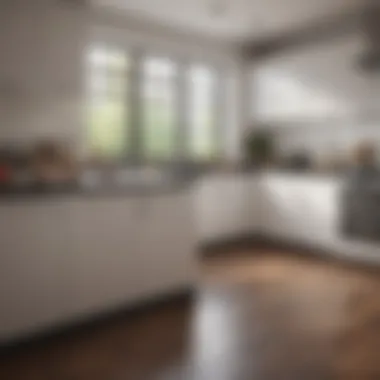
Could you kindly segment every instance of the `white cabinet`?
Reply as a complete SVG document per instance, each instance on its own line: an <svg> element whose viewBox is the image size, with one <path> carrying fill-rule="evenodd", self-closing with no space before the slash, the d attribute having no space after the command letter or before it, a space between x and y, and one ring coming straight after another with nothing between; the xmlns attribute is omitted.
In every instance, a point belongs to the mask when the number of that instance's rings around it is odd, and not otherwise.
<svg viewBox="0 0 380 380"><path fill-rule="evenodd" d="M100 311L106 308L115 308L124 303L150 297L173 288L191 285L195 278L195 241L189 198L186 194L171 194L156 196L137 196L124 199L99 199L79 201L73 201L71 219L71 232L74 237L74 257L72 257L75 289L70 315Z"/></svg>
<svg viewBox="0 0 380 380"><path fill-rule="evenodd" d="M245 190L244 194L245 196L245 200L242 204L243 225L245 229L244 232L260 232L262 224L261 222L262 216L262 211L261 202L262 196L261 192L260 181L261 181L259 176L247 176L245 179Z"/></svg>
<svg viewBox="0 0 380 380"><path fill-rule="evenodd" d="M204 178L198 185L195 192L197 223L198 221L198 240L205 241L227 237L233 237L248 233L261 233L265 235L304 242L328 242L339 239L339 216L340 194L343 185L338 179L273 173L260 174L233 175L217 175Z"/></svg>
<svg viewBox="0 0 380 380"><path fill-rule="evenodd" d="M72 290L66 284L66 277L69 266L68 258L72 249L70 239L67 235L67 209L61 204L47 201L39 202L25 200L1 206L1 253L0 276L0 302L1 308L0 339L51 324L61 317Z"/></svg>
<svg viewBox="0 0 380 380"><path fill-rule="evenodd" d="M136 218L139 218L142 227L138 232L139 237L137 247L138 251L135 255L141 258L144 265L142 272L146 281L139 280L139 293L153 294L168 290L174 287L181 287L194 283L196 274L196 255L194 250L196 241L192 205L188 193L173 195L164 195L157 197L141 197L137 206Z"/></svg>
<svg viewBox="0 0 380 380"><path fill-rule="evenodd" d="M341 205L341 198L344 187L344 181L337 178L320 178L313 176L306 176L279 174L264 175L260 184L262 191L261 203L262 207L262 228L265 234L270 237L279 237L324 250L330 254L341 258L379 265L380 261L378 245L366 242L354 241L342 235L340 227Z"/></svg>
<svg viewBox="0 0 380 380"><path fill-rule="evenodd" d="M281 175L276 174L263 177L261 184L262 197L261 198L263 220L262 221L264 233L285 238L308 242L325 242L337 238L339 231L339 199L341 188L341 184L338 180L325 178L325 179L305 177L301 177Z"/></svg>
<svg viewBox="0 0 380 380"><path fill-rule="evenodd" d="M203 178L197 185L195 192L196 211L198 227L198 236L200 241L204 241L233 236L240 234L248 233L257 228L259 223L258 192L257 179L250 176L230 174L232 175L216 175Z"/></svg>
<svg viewBox="0 0 380 380"><path fill-rule="evenodd" d="M74 248L71 257L72 267L73 301L68 314L91 312L114 306L122 301L130 298L135 290L136 277L140 275L139 258L136 254L136 240L138 236L138 221L134 220L133 207L133 201L128 198L104 199L100 198L91 200L77 198L70 203L70 218L71 222L69 226Z"/></svg>
<svg viewBox="0 0 380 380"><path fill-rule="evenodd" d="M263 233L280 237L295 238L302 234L302 230L307 227L304 224L308 211L307 209L308 205L303 196L298 192L299 188L294 181L288 181L281 178L268 176L263 178L261 183L262 197Z"/></svg>
<svg viewBox="0 0 380 380"><path fill-rule="evenodd" d="M80 197L24 202L20 200L0 206L1 235L0 278L0 341L15 338L56 324L81 318L93 313L100 313L167 292L175 291L193 285L196 275L195 237L190 193L180 192L166 195L137 195L133 197L102 197L90 199Z"/></svg>
<svg viewBox="0 0 380 380"><path fill-rule="evenodd" d="M370 263L380 264L379 245L350 240L341 234L340 223L340 215L341 197L344 187L344 181L333 177L320 177L313 175L308 175L272 173L268 172L261 175L217 175L204 178L195 189L195 212L197 219L197 240L201 242L239 236L246 233L260 233L270 238L279 239L322 249L330 254L354 260Z"/></svg>

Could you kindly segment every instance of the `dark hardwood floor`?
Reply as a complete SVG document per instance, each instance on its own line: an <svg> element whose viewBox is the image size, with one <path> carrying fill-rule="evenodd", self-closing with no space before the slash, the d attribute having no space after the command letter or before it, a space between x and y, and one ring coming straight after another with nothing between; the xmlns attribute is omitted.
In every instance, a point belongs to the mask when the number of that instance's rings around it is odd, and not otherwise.
<svg viewBox="0 0 380 380"><path fill-rule="evenodd" d="M235 254L224 258L207 259L200 267L201 275L197 293L193 301L178 301L143 315L116 319L112 322L21 352L0 359L0 380L7 380L230 380L307 380L342 379L353 380L380 379L380 274L354 269L310 259L302 259L279 252L269 252L264 255Z"/></svg>

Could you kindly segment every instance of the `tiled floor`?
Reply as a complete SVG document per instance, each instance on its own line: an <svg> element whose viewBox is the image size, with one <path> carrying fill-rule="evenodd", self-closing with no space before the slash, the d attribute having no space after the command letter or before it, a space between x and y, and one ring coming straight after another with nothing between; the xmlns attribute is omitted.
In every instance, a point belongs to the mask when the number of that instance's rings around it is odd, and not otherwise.
<svg viewBox="0 0 380 380"><path fill-rule="evenodd" d="M200 265L201 277L198 291L193 302L177 302L140 317L120 319L90 331L75 334L64 339L0 361L0 380L11 380L130 380L267 380L380 379L380 275L308 259L303 260L280 252L268 252L262 255L237 254L223 258L209 259Z"/></svg>

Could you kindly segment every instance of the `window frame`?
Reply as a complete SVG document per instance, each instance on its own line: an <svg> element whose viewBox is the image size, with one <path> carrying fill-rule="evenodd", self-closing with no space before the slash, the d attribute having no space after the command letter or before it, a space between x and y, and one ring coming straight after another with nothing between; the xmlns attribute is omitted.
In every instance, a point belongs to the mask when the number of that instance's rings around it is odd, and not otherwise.
<svg viewBox="0 0 380 380"><path fill-rule="evenodd" d="M129 49L125 49L125 47L120 45L101 42L101 43L92 44L87 51L88 55L92 48L98 48L103 49L106 53L114 50L122 52L127 61L127 69L124 71L126 88L122 92L124 96L120 96L120 101L128 111L128 115L124 121L124 126L125 136L130 136L127 143L124 147L123 152L116 161L125 161L131 153L132 142L131 140L133 121L131 115L132 106L131 99L131 82L133 78L133 74L132 70L133 62L132 55ZM86 144L88 149L89 144L88 129L88 123L89 113L88 109L89 103L98 95L93 93L89 94L92 90L91 79L91 74L87 74L95 68L88 68L89 62L88 57L86 57L86 73L85 77L86 99ZM108 78L117 76L116 72L112 70L112 74L110 75L111 70L106 64L102 71L106 76L106 80L108 83ZM101 95L110 98L109 90L108 89ZM99 70L98 66L94 71Z"/></svg>
<svg viewBox="0 0 380 380"><path fill-rule="evenodd" d="M129 110L125 128L129 128L127 134L129 136L125 151L114 163L116 165L120 164L133 166L146 165L171 165L177 163L193 164L197 166L212 167L220 163L225 157L225 149L226 127L225 122L227 114L227 81L225 77L225 68L213 60L200 60L192 57L176 55L165 50L153 49L130 44L110 42L109 40L100 40L90 46L100 46L105 48L114 47L123 51L127 57L129 68L126 73L127 77L126 83L128 87L125 92L124 102ZM174 134L174 153L173 158L150 158L145 155L143 149L143 118L142 114L143 108L143 82L144 78L143 67L146 58L162 58L173 62L177 69L177 74L174 81L174 90L177 96L174 112L176 116L177 123ZM216 84L213 99L213 106L215 118L213 135L217 141L215 157L208 159L199 159L191 151L189 140L191 124L189 115L190 111L189 102L190 94L188 72L192 66L203 66L214 72ZM88 120L86 120L86 141L88 141Z"/></svg>

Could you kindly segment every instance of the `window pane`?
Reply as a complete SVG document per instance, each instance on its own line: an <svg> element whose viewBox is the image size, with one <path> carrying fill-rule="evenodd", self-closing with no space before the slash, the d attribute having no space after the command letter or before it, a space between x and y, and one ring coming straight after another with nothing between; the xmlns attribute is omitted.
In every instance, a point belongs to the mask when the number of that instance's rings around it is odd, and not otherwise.
<svg viewBox="0 0 380 380"><path fill-rule="evenodd" d="M108 57L108 61L109 69L113 72L115 72L121 74L126 71L128 64L126 54L122 51L114 49L110 50L109 51Z"/></svg>
<svg viewBox="0 0 380 380"><path fill-rule="evenodd" d="M149 158L168 158L173 156L175 152L175 133L177 121L176 105L176 101L175 97L176 93L176 81L177 69L174 63L166 59L149 58L145 60L143 67L143 84L142 95L143 99L142 110L143 127L142 142L145 156Z"/></svg>
<svg viewBox="0 0 380 380"><path fill-rule="evenodd" d="M194 159L214 159L217 153L216 124L216 78L214 72L206 67L194 66L189 70L189 106L190 128L189 132L190 142L189 140L190 153Z"/></svg>
<svg viewBox="0 0 380 380"><path fill-rule="evenodd" d="M90 67L106 67L108 58L107 51L105 48L101 47L92 47L89 52L87 57L90 65Z"/></svg>
<svg viewBox="0 0 380 380"><path fill-rule="evenodd" d="M118 158L125 154L128 148L128 143L129 131L128 124L129 118L127 96L129 74L128 69L128 58L125 52L121 50L107 48L95 47L90 52L88 58L88 112L88 135L89 147L91 154L99 155L106 158Z"/></svg>

